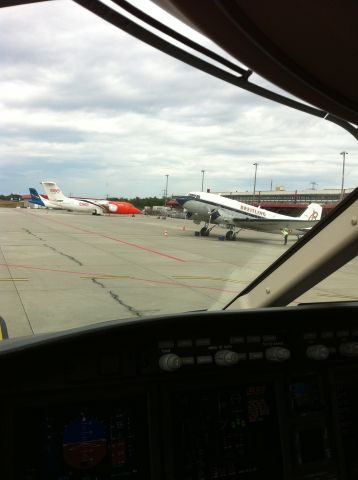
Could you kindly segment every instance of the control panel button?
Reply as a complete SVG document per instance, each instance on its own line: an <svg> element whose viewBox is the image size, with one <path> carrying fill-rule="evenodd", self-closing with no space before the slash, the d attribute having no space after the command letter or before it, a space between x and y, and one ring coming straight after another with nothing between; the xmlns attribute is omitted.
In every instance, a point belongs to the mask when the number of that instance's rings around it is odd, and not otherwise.
<svg viewBox="0 0 358 480"><path fill-rule="evenodd" d="M177 342L177 346L180 348L185 348L192 347L193 343L191 339L179 339Z"/></svg>
<svg viewBox="0 0 358 480"><path fill-rule="evenodd" d="M287 348L282 347L278 346L274 346L274 347L267 348L265 352L265 356L267 360L275 362L280 362L285 361L290 359L291 353Z"/></svg>
<svg viewBox="0 0 358 480"><path fill-rule="evenodd" d="M304 340L313 340L317 338L317 333L315 332L305 332L303 335Z"/></svg>
<svg viewBox="0 0 358 480"><path fill-rule="evenodd" d="M349 357L353 357L358 356L358 342L343 342L339 347L339 351L341 355Z"/></svg>
<svg viewBox="0 0 358 480"><path fill-rule="evenodd" d="M247 338L247 343L260 343L261 341L261 336L255 335L248 335Z"/></svg>
<svg viewBox="0 0 358 480"><path fill-rule="evenodd" d="M196 347L197 346L209 346L210 344L210 338L206 338L206 337L204 338L199 338L195 340Z"/></svg>
<svg viewBox="0 0 358 480"><path fill-rule="evenodd" d="M181 360L182 360L182 364L183 366L188 365L193 365L195 364L195 360L194 357L190 356L186 357L182 357Z"/></svg>
<svg viewBox="0 0 358 480"><path fill-rule="evenodd" d="M177 355L173 353L169 353L161 356L159 360L159 367L163 370L168 372L172 372L178 370L182 366L182 362L181 358Z"/></svg>
<svg viewBox="0 0 358 480"><path fill-rule="evenodd" d="M277 335L267 334L268 335L263 335L263 338L262 339L264 343L272 342L276 342L277 340Z"/></svg>
<svg viewBox="0 0 358 480"><path fill-rule="evenodd" d="M213 360L212 356L210 355L201 355L197 357L197 364L199 365L203 365L212 364Z"/></svg>
<svg viewBox="0 0 358 480"><path fill-rule="evenodd" d="M320 361L325 360L328 358L329 354L329 350L327 346L323 345L315 344L317 345L312 345L306 348L306 354L309 359Z"/></svg>
<svg viewBox="0 0 358 480"><path fill-rule="evenodd" d="M249 360L262 360L264 357L264 355L262 351L252 351L254 352L249 352L248 356L249 358Z"/></svg>
<svg viewBox="0 0 358 480"><path fill-rule="evenodd" d="M230 344L244 344L245 342L245 337L243 336L231 336L229 340Z"/></svg>
<svg viewBox="0 0 358 480"><path fill-rule="evenodd" d="M349 335L349 331L347 330L341 330L337 331L337 337L340 338L348 337Z"/></svg>
<svg viewBox="0 0 358 480"><path fill-rule="evenodd" d="M174 347L174 341L172 340L160 340L158 343L158 347L161 349L170 349Z"/></svg>
<svg viewBox="0 0 358 480"><path fill-rule="evenodd" d="M229 366L237 364L239 360L239 356L238 353L230 350L219 350L215 355L215 363L219 366Z"/></svg>
<svg viewBox="0 0 358 480"><path fill-rule="evenodd" d="M334 332L332 331L322 331L321 334L321 338L324 339L330 339L334 338Z"/></svg>

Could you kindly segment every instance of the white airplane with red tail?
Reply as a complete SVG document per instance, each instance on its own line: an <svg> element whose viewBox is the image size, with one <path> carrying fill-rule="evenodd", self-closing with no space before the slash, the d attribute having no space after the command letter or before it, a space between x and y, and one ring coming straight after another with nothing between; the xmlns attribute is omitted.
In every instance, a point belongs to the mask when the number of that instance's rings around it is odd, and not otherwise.
<svg viewBox="0 0 358 480"><path fill-rule="evenodd" d="M141 211L129 202L125 202L93 199L66 197L57 184L52 181L43 181L42 184L46 193L48 206L52 208L57 208L66 210L86 213L90 213L93 215L100 215L105 213L112 214L135 215L141 213Z"/></svg>

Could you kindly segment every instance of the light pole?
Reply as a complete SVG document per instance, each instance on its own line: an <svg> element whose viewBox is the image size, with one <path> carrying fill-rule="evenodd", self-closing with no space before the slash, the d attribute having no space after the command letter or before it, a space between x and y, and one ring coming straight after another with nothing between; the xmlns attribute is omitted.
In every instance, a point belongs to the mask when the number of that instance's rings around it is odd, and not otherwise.
<svg viewBox="0 0 358 480"><path fill-rule="evenodd" d="M166 204L168 193L168 179L169 175L168 174L164 175L166 176L166 181L165 196L165 204Z"/></svg>
<svg viewBox="0 0 358 480"><path fill-rule="evenodd" d="M255 200L256 184L257 169L258 163L254 163L253 165L255 166L254 184L253 195L253 201Z"/></svg>
<svg viewBox="0 0 358 480"><path fill-rule="evenodd" d="M201 170L202 174L202 181L201 190L203 193L204 178L205 170Z"/></svg>
<svg viewBox="0 0 358 480"><path fill-rule="evenodd" d="M349 153L344 151L340 153L343 157L343 161L342 176L341 193L341 200L343 199L344 183L345 164L345 156Z"/></svg>

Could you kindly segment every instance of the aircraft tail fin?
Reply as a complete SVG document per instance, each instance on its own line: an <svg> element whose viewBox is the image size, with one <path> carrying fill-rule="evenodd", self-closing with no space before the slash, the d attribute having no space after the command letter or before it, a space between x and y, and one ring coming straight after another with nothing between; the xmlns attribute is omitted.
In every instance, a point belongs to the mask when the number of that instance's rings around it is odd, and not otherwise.
<svg viewBox="0 0 358 480"><path fill-rule="evenodd" d="M62 201L66 199L65 195L63 194L61 190L55 182L49 181L43 181L45 182L41 182L47 195L49 200L56 201Z"/></svg>
<svg viewBox="0 0 358 480"><path fill-rule="evenodd" d="M33 188L29 188L30 194L31 194L31 198L30 203L37 204L35 205L45 206L45 205L37 191Z"/></svg>
<svg viewBox="0 0 358 480"><path fill-rule="evenodd" d="M315 220L317 221L321 219L322 211L322 206L316 203L311 203L299 218L302 220L314 221Z"/></svg>

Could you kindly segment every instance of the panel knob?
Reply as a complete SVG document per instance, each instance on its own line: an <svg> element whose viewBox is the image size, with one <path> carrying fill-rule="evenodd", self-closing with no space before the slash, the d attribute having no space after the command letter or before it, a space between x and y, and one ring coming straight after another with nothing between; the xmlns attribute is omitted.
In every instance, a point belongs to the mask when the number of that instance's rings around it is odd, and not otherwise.
<svg viewBox="0 0 358 480"><path fill-rule="evenodd" d="M220 350L216 352L215 357L215 363L219 366L229 366L237 364L239 360L239 356L238 353L230 350Z"/></svg>
<svg viewBox="0 0 358 480"><path fill-rule="evenodd" d="M278 346L274 346L266 349L265 354L266 359L270 361L279 362L285 361L289 359L290 359L291 353L289 349L282 347Z"/></svg>
<svg viewBox="0 0 358 480"><path fill-rule="evenodd" d="M329 354L329 350L327 346L323 345L315 344L317 345L312 345L308 347L307 346L306 354L309 359L315 360L319 361L328 359Z"/></svg>
<svg viewBox="0 0 358 480"><path fill-rule="evenodd" d="M182 362L181 358L177 355L173 353L163 354L159 359L159 367L163 370L168 372L172 372L178 370L182 366Z"/></svg>
<svg viewBox="0 0 358 480"><path fill-rule="evenodd" d="M353 357L358 356L358 342L343 342L339 347L339 351L341 355L349 357Z"/></svg>

